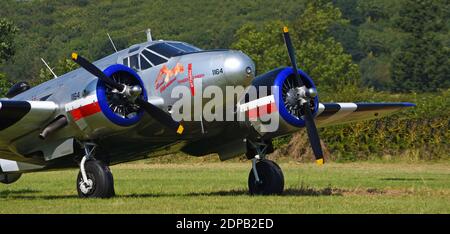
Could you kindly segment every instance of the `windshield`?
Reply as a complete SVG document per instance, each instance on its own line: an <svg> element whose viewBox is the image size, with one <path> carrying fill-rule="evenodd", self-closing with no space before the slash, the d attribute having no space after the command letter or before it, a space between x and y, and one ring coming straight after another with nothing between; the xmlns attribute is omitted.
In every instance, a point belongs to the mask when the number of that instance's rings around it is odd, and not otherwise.
<svg viewBox="0 0 450 234"><path fill-rule="evenodd" d="M177 56L184 54L201 51L200 49L190 45L184 43L178 42L163 42L165 43L160 43L149 46L147 49L155 52L160 55L161 55L167 59L172 57Z"/></svg>

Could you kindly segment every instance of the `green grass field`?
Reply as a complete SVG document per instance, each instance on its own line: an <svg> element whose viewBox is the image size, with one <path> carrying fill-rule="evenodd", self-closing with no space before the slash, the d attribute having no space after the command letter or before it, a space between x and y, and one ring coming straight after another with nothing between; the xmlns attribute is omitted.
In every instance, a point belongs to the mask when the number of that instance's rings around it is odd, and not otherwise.
<svg viewBox="0 0 450 234"><path fill-rule="evenodd" d="M450 162L436 163L347 163L343 164L331 163L321 167L311 164L281 163L286 181L285 194L281 196L248 196L247 191L247 180L250 163L202 163L180 164L151 164L140 162L111 167L115 178L116 197L112 199L77 199L75 187L76 170L25 174L17 183L9 185L0 185L0 213L450 213Z"/></svg>

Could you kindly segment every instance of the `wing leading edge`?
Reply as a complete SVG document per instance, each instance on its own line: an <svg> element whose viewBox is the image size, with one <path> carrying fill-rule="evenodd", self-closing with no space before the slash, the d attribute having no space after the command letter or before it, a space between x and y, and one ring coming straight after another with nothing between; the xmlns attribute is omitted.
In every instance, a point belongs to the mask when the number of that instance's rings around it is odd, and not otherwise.
<svg viewBox="0 0 450 234"><path fill-rule="evenodd" d="M357 121L373 119L382 117L393 113L399 111L404 108L413 107L417 105L410 103L323 103L319 103L319 110L316 118L316 122L319 127L341 124Z"/></svg>
<svg viewBox="0 0 450 234"><path fill-rule="evenodd" d="M36 129L41 128L44 123L51 117L52 117L58 106L54 102L48 101L28 101L6 100L0 100L0 143L4 143L15 138L23 135Z"/></svg>

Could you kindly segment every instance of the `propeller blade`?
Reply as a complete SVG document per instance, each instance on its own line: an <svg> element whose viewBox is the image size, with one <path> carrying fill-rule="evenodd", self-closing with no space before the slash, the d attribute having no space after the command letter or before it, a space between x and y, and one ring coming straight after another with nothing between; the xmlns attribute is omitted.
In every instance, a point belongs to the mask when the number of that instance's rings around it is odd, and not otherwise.
<svg viewBox="0 0 450 234"><path fill-rule="evenodd" d="M310 88L308 84L305 79L298 74L298 70L296 61L295 50L292 43L289 32L288 27L284 27L283 29L283 33L285 44L287 48L287 49L291 64L295 74L297 85L300 86L298 82L300 79L304 85L308 88Z"/></svg>
<svg viewBox="0 0 450 234"><path fill-rule="evenodd" d="M294 71L296 78L295 80L298 86L298 80L301 80L301 78L297 71L298 71L297 65L296 61L295 50L292 44L291 37L290 39L289 31L287 27L284 27L283 29L283 33L285 44L287 48L288 54L290 59L291 65Z"/></svg>
<svg viewBox="0 0 450 234"><path fill-rule="evenodd" d="M172 129L176 130L177 133L181 135L183 133L184 129L183 125L180 123L176 121L168 114L159 108L148 102L140 98L136 99L136 104L137 104L143 108L147 113L153 117L159 122L163 124Z"/></svg>
<svg viewBox="0 0 450 234"><path fill-rule="evenodd" d="M98 68L93 64L83 57L79 55L76 53L72 53L72 57L71 55L72 60L78 64L86 70L93 75L97 77L105 83L109 88L116 89L123 92L124 86L116 82L108 77Z"/></svg>
<svg viewBox="0 0 450 234"><path fill-rule="evenodd" d="M316 159L316 163L320 165L324 163L322 147L321 146L320 139L309 105L309 99L311 98L309 95L306 97L307 101L303 104L303 108L305 111L304 117L307 130L308 137L314 153ZM288 28L284 26L283 33L284 39L287 49L292 67L294 71L296 78L297 85L300 86L298 81L302 81L303 85L307 88L311 88L311 87L305 78L299 75L297 66L296 61L295 51L290 37Z"/></svg>
<svg viewBox="0 0 450 234"><path fill-rule="evenodd" d="M314 153L316 159L316 163L320 165L324 164L323 153L320 141L320 138L312 115L311 110L309 106L309 102L303 103L303 107L305 111L305 116L304 114L305 121L308 137Z"/></svg>

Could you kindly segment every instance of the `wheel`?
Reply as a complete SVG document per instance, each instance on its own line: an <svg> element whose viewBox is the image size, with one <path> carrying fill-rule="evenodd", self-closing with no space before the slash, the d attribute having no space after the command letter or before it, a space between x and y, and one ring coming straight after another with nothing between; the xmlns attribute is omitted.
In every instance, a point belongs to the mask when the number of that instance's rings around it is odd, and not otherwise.
<svg viewBox="0 0 450 234"><path fill-rule="evenodd" d="M256 163L256 168L260 181L260 183L257 182L252 169L250 171L248 181L249 190L251 195L281 195L284 189L284 176L281 169L275 162L268 160L262 160Z"/></svg>
<svg viewBox="0 0 450 234"><path fill-rule="evenodd" d="M20 178L22 174L12 174L4 173L0 173L0 183L7 184L11 184L15 182L19 179L20 179Z"/></svg>
<svg viewBox="0 0 450 234"><path fill-rule="evenodd" d="M109 198L115 196L113 177L109 167L100 161L95 160L85 162L85 169L88 181L88 185L85 185L82 178L81 171L78 173L77 182L77 190L79 197L84 198Z"/></svg>

